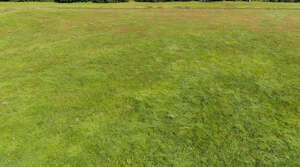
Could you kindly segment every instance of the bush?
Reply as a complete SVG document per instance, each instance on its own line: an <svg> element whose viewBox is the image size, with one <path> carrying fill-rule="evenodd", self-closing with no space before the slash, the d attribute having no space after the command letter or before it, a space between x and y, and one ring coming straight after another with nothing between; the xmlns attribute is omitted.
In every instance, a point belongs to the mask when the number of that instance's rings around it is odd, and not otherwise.
<svg viewBox="0 0 300 167"><path fill-rule="evenodd" d="M0 2L54 2L54 0L0 0Z"/></svg>
<svg viewBox="0 0 300 167"><path fill-rule="evenodd" d="M55 2L62 3L67 3L80 2L87 2L90 0L54 0Z"/></svg>
<svg viewBox="0 0 300 167"><path fill-rule="evenodd" d="M139 2L165 2L180 1L192 1L207 2L222 1L224 0L136 0L134 1ZM300 2L300 0L251 0L254 1L270 2ZM225 0L226 1L249 1L247 0Z"/></svg>
<svg viewBox="0 0 300 167"><path fill-rule="evenodd" d="M137 2L166 2L179 1L193 1L191 0L134 0Z"/></svg>
<svg viewBox="0 0 300 167"><path fill-rule="evenodd" d="M137 2L181 2L194 1L194 0L134 0ZM210 0L202 0L203 1L212 1ZM201 0L199 0L200 2ZM195 0L196 1L198 0Z"/></svg>
<svg viewBox="0 0 300 167"><path fill-rule="evenodd" d="M127 2L130 0L92 0L92 2L97 3L116 3L123 2Z"/></svg>

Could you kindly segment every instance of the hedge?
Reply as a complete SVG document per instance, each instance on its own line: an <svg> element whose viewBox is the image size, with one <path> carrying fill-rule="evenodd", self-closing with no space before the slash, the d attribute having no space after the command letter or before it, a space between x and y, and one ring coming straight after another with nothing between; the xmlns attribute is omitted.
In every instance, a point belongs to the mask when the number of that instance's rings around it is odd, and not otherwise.
<svg viewBox="0 0 300 167"><path fill-rule="evenodd" d="M90 0L54 0L55 2L62 3L67 3L80 2L87 2Z"/></svg>
<svg viewBox="0 0 300 167"><path fill-rule="evenodd" d="M54 0L0 0L0 2L54 2Z"/></svg>
<svg viewBox="0 0 300 167"><path fill-rule="evenodd" d="M165 2L180 1L184 2L182 1L193 1L194 0L190 0L134 0L137 2ZM300 2L300 0L251 0L253 1L268 2ZM222 0L195 0L194 1L204 2L209 2L220 1L224 1ZM248 0L224 0L226 1L247 1L248 3Z"/></svg>
<svg viewBox="0 0 300 167"><path fill-rule="evenodd" d="M86 2L91 1L97 3L114 3L123 2L127 2L130 0L0 0L1 3L1 1L4 2L30 2L28 1L33 2L50 2L65 3L83 2Z"/></svg>
<svg viewBox="0 0 300 167"><path fill-rule="evenodd" d="M170 2L175 1L173 2L178 1L176 2L182 1L186 1L184 2L190 1L194 1L192 0L134 0L137 2Z"/></svg>
<svg viewBox="0 0 300 167"><path fill-rule="evenodd" d="M116 3L123 2L127 2L130 0L92 0L92 2L97 3Z"/></svg>
<svg viewBox="0 0 300 167"><path fill-rule="evenodd" d="M86 2L91 1L95 3L116 3L123 2L127 2L130 0L54 0L55 2L62 3L66 3L81 2Z"/></svg>

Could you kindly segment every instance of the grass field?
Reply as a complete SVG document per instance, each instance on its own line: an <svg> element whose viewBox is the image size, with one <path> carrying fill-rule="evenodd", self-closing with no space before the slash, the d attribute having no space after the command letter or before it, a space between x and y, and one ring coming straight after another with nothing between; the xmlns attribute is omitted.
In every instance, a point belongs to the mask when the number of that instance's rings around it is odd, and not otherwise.
<svg viewBox="0 0 300 167"><path fill-rule="evenodd" d="M156 166L181 167L216 166L300 166L300 9L300 4L264 3L154 3L131 3L124 4L94 4L90 3L66 4L44 3L0 3L0 167L45 167L50 166L75 167L116 167L120 166L152 167ZM253 8L284 8L276 10L254 9ZM210 9L178 9L188 7ZM110 8L129 8L127 9L108 9ZM249 8L247 9L228 9L230 8Z"/></svg>
<svg viewBox="0 0 300 167"><path fill-rule="evenodd" d="M10 2L11 3L0 2L0 9L27 9L56 8L60 8L64 9L71 8L71 9L76 8L110 8L108 9L115 8L121 8L130 9L135 8L142 9L146 8L164 9L174 8L187 9L221 9L225 8L232 9L300 9L300 3L277 3L255 2L250 3L246 2L211 2L207 3L195 2L171 2L147 3L139 2L137 3L132 1L127 3L72 3L66 4L46 2L41 3L33 2L22 2L24 3L14 2L16 3Z"/></svg>

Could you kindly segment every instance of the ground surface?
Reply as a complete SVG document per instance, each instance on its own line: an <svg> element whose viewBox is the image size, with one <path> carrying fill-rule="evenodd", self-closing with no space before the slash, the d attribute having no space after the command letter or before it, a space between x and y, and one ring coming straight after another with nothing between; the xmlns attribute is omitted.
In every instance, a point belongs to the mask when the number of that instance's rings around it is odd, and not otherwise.
<svg viewBox="0 0 300 167"><path fill-rule="evenodd" d="M55 9L71 7L68 5L50 3L0 3L0 74L0 167L35 166L96 166L100 167L117 166L174 166L178 167L193 166L300 166L300 160L300 46L300 10L286 9L271 10L259 9L82 9ZM223 3L224 7L235 5L243 7L246 3ZM86 4L91 8L97 8L103 4ZM221 3L201 3L205 5L214 5L223 7ZM275 4L255 3L267 8ZM175 5L171 3L162 3L162 8ZM281 4L291 8L300 7L293 4ZM135 6L135 2L123 5ZM108 4L112 7L123 4Z"/></svg>
<svg viewBox="0 0 300 167"><path fill-rule="evenodd" d="M41 3L31 2L25 2L21 3L17 2L13 3L14 2L0 2L0 9L26 9L55 8L64 8L62 9L71 8L128 8L137 8L142 9L147 8L170 9L168 8L193 9L214 9L218 8L218 9L222 8L235 9L289 9L300 9L300 3L274 3L252 2L251 3L245 2L211 2L207 3L195 2L173 2L147 3L139 2L137 3L132 1L127 3L97 3L99 4L91 3L70 3L66 4L46 2Z"/></svg>

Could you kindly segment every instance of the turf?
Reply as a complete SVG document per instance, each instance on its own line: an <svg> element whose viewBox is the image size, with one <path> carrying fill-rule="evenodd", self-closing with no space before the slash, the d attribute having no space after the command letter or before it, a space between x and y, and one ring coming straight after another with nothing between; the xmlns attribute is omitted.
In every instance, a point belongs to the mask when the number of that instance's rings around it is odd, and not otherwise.
<svg viewBox="0 0 300 167"><path fill-rule="evenodd" d="M16 3L0 3L0 72L0 167L32 167L43 166L84 167L95 166L99 167L122 166L150 167L155 166L193 167L204 166L300 166L300 10L212 9L64 9L51 8L43 9L43 5L59 6L53 3L33 3L42 7L29 9L27 4L18 4L18 9L9 7ZM162 8L173 4L163 3ZM212 5L220 5L223 3L208 3Z"/></svg>
<svg viewBox="0 0 300 167"><path fill-rule="evenodd" d="M154 3L144 2L135 2L131 1L127 3L90 3L92 2L86 3L70 3L66 4L46 2L25 2L21 3L17 2L0 2L0 9L27 9L56 8L60 8L64 9L69 8L109 8L117 8L126 9L130 8L139 9L149 8L162 9L176 8L185 9L224 9L222 8L229 9L300 9L300 3L283 3L261 2L250 2L252 3L244 2L210 2L206 3L198 2L158 2Z"/></svg>

